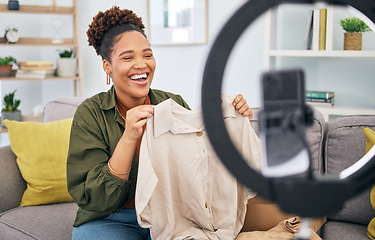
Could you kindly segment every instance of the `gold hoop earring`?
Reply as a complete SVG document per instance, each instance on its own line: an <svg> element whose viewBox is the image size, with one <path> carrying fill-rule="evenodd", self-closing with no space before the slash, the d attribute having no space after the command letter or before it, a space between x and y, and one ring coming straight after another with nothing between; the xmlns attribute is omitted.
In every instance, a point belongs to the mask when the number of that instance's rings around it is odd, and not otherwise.
<svg viewBox="0 0 375 240"><path fill-rule="evenodd" d="M110 73L108 72L107 71L106 80L107 85L110 85Z"/></svg>

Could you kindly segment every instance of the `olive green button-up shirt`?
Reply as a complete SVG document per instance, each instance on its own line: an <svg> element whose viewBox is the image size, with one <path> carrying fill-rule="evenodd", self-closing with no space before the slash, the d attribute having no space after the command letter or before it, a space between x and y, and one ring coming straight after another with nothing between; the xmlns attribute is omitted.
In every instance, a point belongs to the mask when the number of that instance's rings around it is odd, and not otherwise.
<svg viewBox="0 0 375 240"><path fill-rule="evenodd" d="M125 125L116 107L115 96L115 90L113 86L109 91L98 94L85 100L77 109L72 124L69 149L67 163L67 180L68 190L70 194L79 207L74 224L74 226L78 226L86 222L99 218L107 216L122 207L131 199L135 192L138 168L138 157L136 152L133 157L132 166L128 181L122 180L110 173L107 164L114 151L116 146L124 131ZM149 95L151 104L155 105L167 99L171 98L185 108L189 109L188 105L181 96L159 90L150 89Z"/></svg>

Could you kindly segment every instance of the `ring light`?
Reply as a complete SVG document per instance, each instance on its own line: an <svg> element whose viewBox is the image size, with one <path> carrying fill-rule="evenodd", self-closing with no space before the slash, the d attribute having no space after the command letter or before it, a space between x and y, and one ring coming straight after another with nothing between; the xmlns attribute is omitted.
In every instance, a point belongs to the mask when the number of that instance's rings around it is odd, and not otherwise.
<svg viewBox="0 0 375 240"><path fill-rule="evenodd" d="M231 141L225 126L221 106L221 89L224 70L230 54L236 42L247 27L256 19L267 10L277 6L282 3L305 4L312 4L319 1L305 0L249 0L231 17L221 30L212 47L207 60L203 76L202 91L202 104L203 116L210 142L221 160L231 173L242 183L270 201L276 202L284 212L297 214L303 217L320 217L338 212L342 207L345 201L367 189L375 182L375 148L371 149L366 155L355 164L338 175L323 175L299 177L267 178L250 168ZM371 0L326 0L325 3L345 6L350 5L363 13L373 22L375 22L375 1Z"/></svg>

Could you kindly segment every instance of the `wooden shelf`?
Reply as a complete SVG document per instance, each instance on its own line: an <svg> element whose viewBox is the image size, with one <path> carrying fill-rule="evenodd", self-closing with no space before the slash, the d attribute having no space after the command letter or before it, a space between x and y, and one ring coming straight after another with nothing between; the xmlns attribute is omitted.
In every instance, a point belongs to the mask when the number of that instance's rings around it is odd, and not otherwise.
<svg viewBox="0 0 375 240"><path fill-rule="evenodd" d="M66 77L60 77L56 76L43 78L15 78L14 70L11 77L0 77L0 81L45 81L62 80L73 81L74 85L74 96L78 95L82 96L83 92L82 87L81 67L80 60L81 59L80 54L78 22L77 0L73 0L72 6L57 6L53 10L51 5L26 5L20 4L19 10L8 10L8 4L0 4L0 16L5 18L10 17L16 18L17 17L23 14L35 14L35 16L42 15L68 15L72 16L73 20L72 26L73 30L73 38L64 38L62 43L56 44L52 43L54 38L45 38L36 36L36 37L22 37L14 44L6 43L4 37L0 35L0 48L6 47L15 48L22 47L34 47L38 48L47 47L57 48L62 47L67 47L74 48L75 55L78 60L78 76ZM38 4L36 0L32 4ZM27 25L27 21L26 19L25 25ZM14 15L18 13L18 16ZM25 50L28 51L28 48Z"/></svg>
<svg viewBox="0 0 375 240"><path fill-rule="evenodd" d="M6 4L0 4L0 12L11 13L21 13L26 14L24 13L39 14L56 14L71 15L75 15L76 13L74 9L74 7L67 7L57 6L55 11L52 10L51 6L44 6L28 5L24 5L20 4L20 9L18 10L8 10L8 5Z"/></svg>
<svg viewBox="0 0 375 240"><path fill-rule="evenodd" d="M7 77L1 77L0 79L3 81L18 81L22 80L32 81L49 80L70 80L68 81L75 80L80 80L80 76L65 77L53 76L54 77L38 78L25 78Z"/></svg>
<svg viewBox="0 0 375 240"><path fill-rule="evenodd" d="M59 44L56 44L52 43L53 38L20 38L17 43L13 44L6 43L6 40L2 37L0 37L0 47L1 45L8 46L12 46L16 47L21 46L68 46L77 47L78 45L79 44L73 40L75 39L71 38L67 39L63 39L63 43Z"/></svg>

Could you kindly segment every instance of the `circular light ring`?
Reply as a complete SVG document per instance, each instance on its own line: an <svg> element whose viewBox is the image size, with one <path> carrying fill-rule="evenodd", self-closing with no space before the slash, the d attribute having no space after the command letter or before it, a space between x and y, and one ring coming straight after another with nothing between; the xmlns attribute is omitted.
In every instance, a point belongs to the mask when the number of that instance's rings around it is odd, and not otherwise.
<svg viewBox="0 0 375 240"><path fill-rule="evenodd" d="M209 138L216 152L228 170L234 174L240 182L247 186L269 200L278 202L284 200L279 198L281 193L277 191L279 187L287 191L288 185L292 184L291 180L285 179L266 178L256 171L249 167L230 139L229 135L226 129L221 108L221 93L222 81L225 67L230 54L235 44L241 35L251 23L268 10L283 3L302 4L312 4L318 1L298 0L249 0L235 13L223 27L215 41L208 56L204 72L202 87L202 103L203 117ZM357 194L356 189L365 190L364 186L375 180L374 170L371 169L373 177L365 183L360 186L355 186L355 183L350 183L350 177L341 180L337 177L333 177L325 178L320 176L314 179L297 180L300 187L306 186L308 188L318 190L317 186L325 190L325 194L338 196L347 199ZM365 14L371 21L375 22L375 1L369 0L329 0L323 1L329 4L342 5L350 5ZM352 176L355 181L359 180L361 175L369 173L370 169L363 169ZM320 211L316 211L317 216L328 211L329 206ZM301 209L302 215L313 215L312 210L305 212ZM375 168L375 161L371 161L371 165ZM299 194L292 189L291 193ZM336 204L333 201L331 207ZM333 187L335 191L330 191ZM303 190L298 193L303 194ZM318 196L322 199L322 194Z"/></svg>

